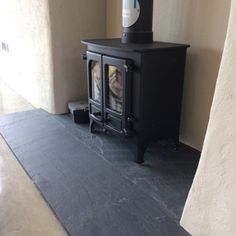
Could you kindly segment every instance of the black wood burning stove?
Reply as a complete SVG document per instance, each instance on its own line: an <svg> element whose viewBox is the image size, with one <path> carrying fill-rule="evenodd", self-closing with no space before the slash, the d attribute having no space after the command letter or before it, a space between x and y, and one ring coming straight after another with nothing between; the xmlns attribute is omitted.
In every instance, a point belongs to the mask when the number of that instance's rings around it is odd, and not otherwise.
<svg viewBox="0 0 236 236"><path fill-rule="evenodd" d="M142 164L145 150L150 141L162 138L173 139L178 147L179 141L179 133L182 93L183 87L186 53L188 45L152 41L152 12L153 0L146 0L141 2L137 0L123 0L123 34L121 39L85 40L81 42L87 45L87 53L83 56L87 61L89 100L90 132L95 132L96 126L100 126L105 131L109 131L114 134L128 138L135 138L137 145L137 162Z"/></svg>
<svg viewBox="0 0 236 236"><path fill-rule="evenodd" d="M126 137L134 137L137 141L137 162L142 163L145 150L149 142L155 139L162 138L172 138L178 146L179 138L179 132L181 105L184 76L186 53L188 45L175 44L160 42L154 42L150 44L122 44L120 39L106 39L104 40L84 40L83 43L87 44L88 50L86 55L88 75L89 99L90 127L90 131L94 132L96 124L103 127L105 131L109 131L115 134Z"/></svg>

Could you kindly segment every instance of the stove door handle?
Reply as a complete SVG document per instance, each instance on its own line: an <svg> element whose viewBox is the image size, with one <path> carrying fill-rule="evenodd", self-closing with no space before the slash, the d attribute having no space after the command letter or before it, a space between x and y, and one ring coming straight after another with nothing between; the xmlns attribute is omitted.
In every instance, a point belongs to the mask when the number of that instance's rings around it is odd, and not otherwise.
<svg viewBox="0 0 236 236"><path fill-rule="evenodd" d="M101 116L102 115L101 112L96 112L98 113L90 114L90 118L94 120L94 121L101 122L102 122L102 118L103 117L99 118L96 116Z"/></svg>

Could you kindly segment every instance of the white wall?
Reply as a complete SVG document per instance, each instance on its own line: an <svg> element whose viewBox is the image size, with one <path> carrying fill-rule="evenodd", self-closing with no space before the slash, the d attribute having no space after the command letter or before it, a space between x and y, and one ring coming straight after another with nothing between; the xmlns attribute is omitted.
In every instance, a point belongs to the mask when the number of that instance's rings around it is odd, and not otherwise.
<svg viewBox="0 0 236 236"><path fill-rule="evenodd" d="M209 113L220 63L226 33L228 18L230 4L230 0L197 0L193 1L179 0L154 0L154 24L153 28L155 40L192 44L188 54L187 63L183 103L181 133L181 140L187 144L201 150L209 118ZM121 9L122 1L112 0L107 0L107 7L108 14L107 23L107 35L110 37L121 37Z"/></svg>
<svg viewBox="0 0 236 236"><path fill-rule="evenodd" d="M88 38L105 37L106 31L106 0L101 0L97 1L91 0L69 0L71 1L60 0L0 0L0 39L9 44L9 53L1 53L1 60L4 65L4 69L0 67L0 78L5 81L8 85L25 98L36 107L40 107L52 113L63 113L67 111L67 103L72 100L86 97L87 92L86 83L85 63L81 59L81 55L85 49L79 41Z"/></svg>
<svg viewBox="0 0 236 236"><path fill-rule="evenodd" d="M9 43L9 53L1 53L1 59L0 78L16 91L24 97L36 107L41 107L49 111L53 110L52 77L53 79L52 70L51 43L49 14L47 0L34 1L32 0L0 0L0 40Z"/></svg>
<svg viewBox="0 0 236 236"><path fill-rule="evenodd" d="M223 235L232 236L236 235L236 173L235 169L236 163L236 77L236 29L235 25L236 21L236 0L232 0L231 13L227 37L223 55L211 112L209 124L201 158L197 173L186 204L181 223L191 234L198 236L202 235L213 236L221 236Z"/></svg>
<svg viewBox="0 0 236 236"><path fill-rule="evenodd" d="M62 0L49 0L51 24L52 36L53 68L54 80L53 84L54 86L55 113L65 113L68 101L79 99L87 98L86 63L81 60L81 54L85 51L85 47L79 42L83 39L94 38L104 38L106 35L106 0L101 0L97 1L91 0L72 0L68 1Z"/></svg>

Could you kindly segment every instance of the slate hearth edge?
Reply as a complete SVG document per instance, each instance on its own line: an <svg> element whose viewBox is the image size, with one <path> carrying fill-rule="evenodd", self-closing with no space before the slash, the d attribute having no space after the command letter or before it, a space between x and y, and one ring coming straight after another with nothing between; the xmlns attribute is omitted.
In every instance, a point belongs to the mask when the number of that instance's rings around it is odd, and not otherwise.
<svg viewBox="0 0 236 236"><path fill-rule="evenodd" d="M102 137L103 143L108 145L107 149L103 150L104 154L103 158L105 158L105 162L109 164L113 170L115 166L114 172L118 171L122 176L122 178L125 177L126 181L131 181L134 185L135 181L137 186L143 191L138 190L139 193L145 192L149 191L149 195L153 196L157 196L157 191L156 187L158 187L158 182L155 182L155 178L148 179L148 172L152 174L152 177L155 177L155 170L158 166L161 166L160 171L162 171L162 178L165 177L162 187L166 185L167 188L163 191L169 191L170 186L166 182L165 178L169 177L163 175L163 170L166 169L168 173L168 168L164 163L169 164L172 162L170 157L165 157L157 162L153 161L155 158L151 158L151 163L147 160L148 162L145 167L141 167L136 164L132 162L129 151L127 148L126 144L122 144L122 141L116 138L112 137ZM23 120L27 121L26 117L29 118L29 114L31 114L31 119L35 120L36 116L43 116L50 120L50 122L53 121L54 125L57 123L56 126L61 127L64 132L67 127L66 134L67 132L66 138L68 134L69 134L78 140L84 137L85 142L89 146L90 144L90 150L93 149L93 151L97 152L101 146L100 147L101 142L101 138L97 138L95 135L90 135L87 131L87 127L83 127L75 126L70 120L67 116L53 116L53 117L42 111L36 111L34 112L29 112L24 114L27 116L23 115L24 120L19 118L22 114L19 113L14 115L11 115L7 118L11 117L13 118L18 116L15 121L9 123L15 124L13 123L17 122L19 124L18 122L22 123ZM39 190L43 193L42 189L45 185L43 186L39 179L37 177L31 175L33 174L28 173L33 179ZM121 157L118 153L114 153L113 157L110 156L110 152L116 152L115 146L120 145L122 146L120 151L124 154ZM197 163L192 161L190 167L195 170ZM170 201L170 199L166 199L159 195L159 199L155 199L160 203L162 198L167 201ZM148 151L148 156L152 155L157 151L153 149L153 150ZM10 120L5 117L0 117L1 125L4 119L6 124L6 120ZM14 152L14 149L17 154L20 151L19 146L12 149ZM95 139L99 144L97 149L94 144ZM172 164L172 168L177 165L181 163L176 162ZM54 212L56 208L51 205L49 200L49 204ZM186 157L181 162L186 165ZM43 194L47 202L49 198ZM74 231L69 227L68 231L72 231L72 235ZM4 127L0 125L1 133ZM103 163L101 169L105 163L100 161L96 163ZM155 166L154 170L151 168L151 164ZM185 198L188 191L185 188ZM65 225L61 218L63 217L57 217L62 221L63 225ZM176 168L175 171L175 175L178 177L179 173L176 175ZM191 183L191 180L189 180L188 187ZM165 150L161 152L166 155ZM192 153L188 149L187 153ZM27 172L27 168L23 165L23 166ZM167 204L168 211L170 206ZM8 127L12 125L8 123ZM90 139L90 143L86 142ZM190 176L189 172L186 176ZM68 222L66 227L68 230ZM196 156L197 154L193 152L194 155ZM178 222L178 219L173 220ZM150 167L151 171L148 169ZM192 175L191 179L194 176ZM154 189L150 188L154 187ZM43 190L45 191L45 187ZM6 136L6 129L5 134ZM9 138L4 137L7 139ZM180 216L176 217L179 218ZM28 123L31 124L31 122ZM36 124L38 123L33 123ZM98 159L93 159L96 160ZM150 181L148 182L145 181ZM183 234L178 234L181 235Z"/></svg>

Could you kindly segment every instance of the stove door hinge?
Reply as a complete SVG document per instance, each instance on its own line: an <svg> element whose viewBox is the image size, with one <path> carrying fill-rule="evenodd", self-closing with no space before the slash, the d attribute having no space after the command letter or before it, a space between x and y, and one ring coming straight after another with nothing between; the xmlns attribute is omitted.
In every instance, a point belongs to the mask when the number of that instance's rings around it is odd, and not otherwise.
<svg viewBox="0 0 236 236"><path fill-rule="evenodd" d="M131 127L131 123L133 120L133 118L132 117L128 117L127 120L128 123L126 128L123 129L124 136L126 137L130 137L131 136L131 132L130 127Z"/></svg>
<svg viewBox="0 0 236 236"><path fill-rule="evenodd" d="M87 60L87 54L86 53L81 55L81 59L85 61Z"/></svg>
<svg viewBox="0 0 236 236"><path fill-rule="evenodd" d="M127 120L130 124L134 119L132 117L128 117Z"/></svg>
<svg viewBox="0 0 236 236"><path fill-rule="evenodd" d="M133 66L131 62L126 62L124 65L124 66L126 73L129 73L133 71Z"/></svg>

